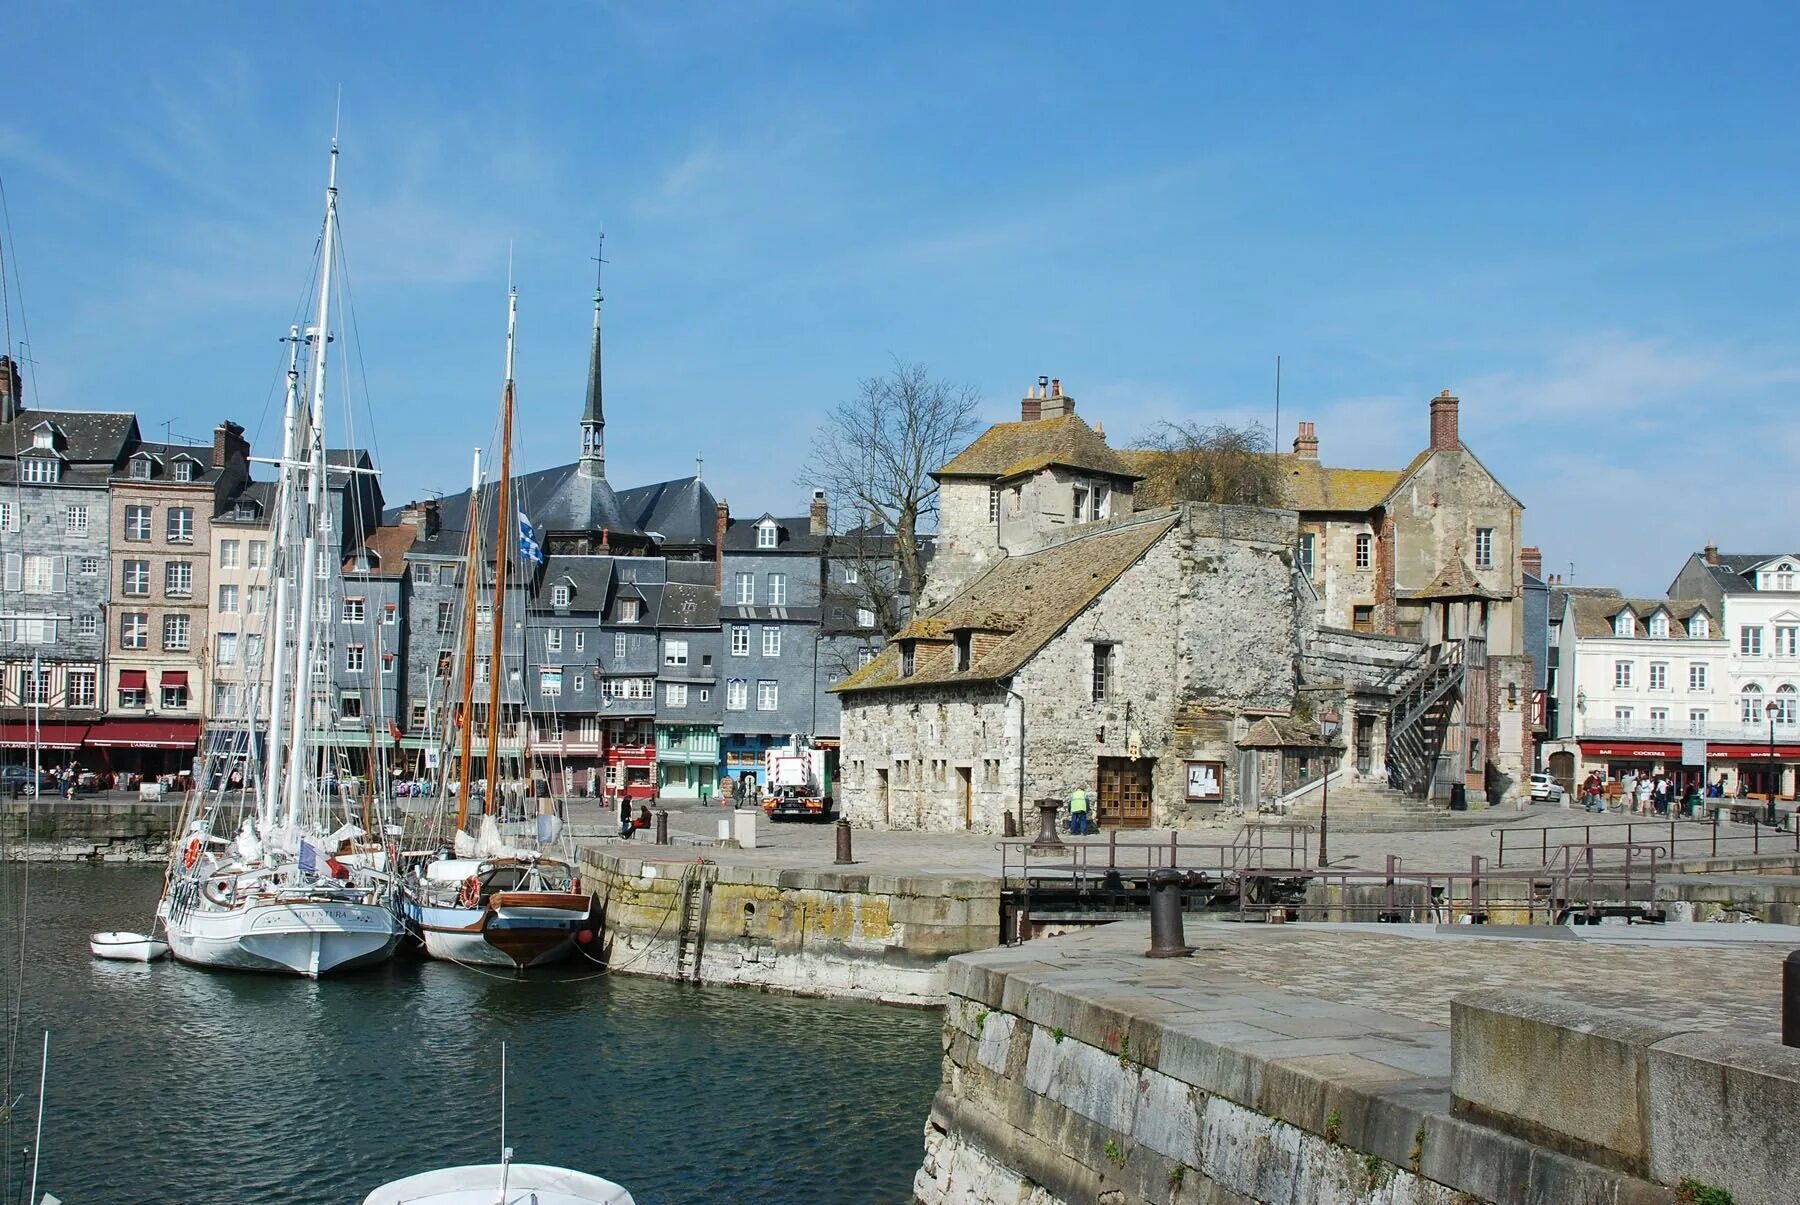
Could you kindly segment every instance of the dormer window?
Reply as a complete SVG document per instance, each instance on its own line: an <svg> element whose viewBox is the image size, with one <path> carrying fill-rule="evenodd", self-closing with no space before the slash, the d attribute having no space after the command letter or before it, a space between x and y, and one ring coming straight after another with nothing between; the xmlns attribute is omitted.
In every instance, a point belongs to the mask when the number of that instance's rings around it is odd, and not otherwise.
<svg viewBox="0 0 1800 1205"><path fill-rule="evenodd" d="M972 664L972 632L965 630L956 633L954 639L955 668L959 671L966 671L970 669Z"/></svg>
<svg viewBox="0 0 1800 1205"><path fill-rule="evenodd" d="M230 516L234 521L256 521L260 516L260 507L253 501L239 501L232 510Z"/></svg>
<svg viewBox="0 0 1800 1205"><path fill-rule="evenodd" d="M1669 635L1669 625L1668 616L1664 613L1659 612L1651 617L1648 622L1648 634L1651 638L1660 639L1667 639Z"/></svg>
<svg viewBox="0 0 1800 1205"><path fill-rule="evenodd" d="M37 429L33 436L33 448L46 449L54 449L54 432L46 426Z"/></svg>
<svg viewBox="0 0 1800 1205"><path fill-rule="evenodd" d="M900 670L902 678L913 676L916 670L916 642L909 640L900 642Z"/></svg>
<svg viewBox="0 0 1800 1205"><path fill-rule="evenodd" d="M619 605L619 621L623 623L638 623L640 615L641 600L636 598L621 599Z"/></svg>
<svg viewBox="0 0 1800 1205"><path fill-rule="evenodd" d="M766 521L758 525L757 538L757 548L762 549L771 549L777 547L778 539L778 526L772 521Z"/></svg>
<svg viewBox="0 0 1800 1205"><path fill-rule="evenodd" d="M1708 617L1702 613L1697 613L1688 620L1688 631L1690 638L1701 639L1708 639L1710 634L1710 625Z"/></svg>
<svg viewBox="0 0 1800 1205"><path fill-rule="evenodd" d="M52 458L40 457L26 457L19 461L22 481L29 484L43 484L54 483L60 480L61 461Z"/></svg>
<svg viewBox="0 0 1800 1205"><path fill-rule="evenodd" d="M191 460L179 459L173 463L173 475L175 480L182 481L191 481L194 477L194 464Z"/></svg>
<svg viewBox="0 0 1800 1205"><path fill-rule="evenodd" d="M1614 636L1628 638L1635 635L1635 616L1630 612L1622 612L1614 619Z"/></svg>
<svg viewBox="0 0 1800 1205"><path fill-rule="evenodd" d="M552 587L551 596L552 607L559 609L565 609L569 607L571 599L571 592L569 586L565 584L557 584Z"/></svg>
<svg viewBox="0 0 1800 1205"><path fill-rule="evenodd" d="M132 479L141 480L147 480L151 478L153 469L152 462L149 457L140 456L132 458L129 468L129 474Z"/></svg>

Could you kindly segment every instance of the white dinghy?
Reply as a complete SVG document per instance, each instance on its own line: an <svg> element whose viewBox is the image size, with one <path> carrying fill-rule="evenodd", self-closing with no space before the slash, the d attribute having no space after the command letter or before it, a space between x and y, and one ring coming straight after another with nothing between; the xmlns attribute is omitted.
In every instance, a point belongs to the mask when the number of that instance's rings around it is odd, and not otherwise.
<svg viewBox="0 0 1800 1205"><path fill-rule="evenodd" d="M140 962L151 962L168 955L170 947L167 942L146 934L121 931L108 931L91 934L89 940L90 950L94 957L117 961Z"/></svg>
<svg viewBox="0 0 1800 1205"><path fill-rule="evenodd" d="M364 1205L489 1205L534 1202L538 1205L635 1205L629 1192L621 1186L594 1175L546 1165L502 1163L430 1170L381 1186L365 1198Z"/></svg>

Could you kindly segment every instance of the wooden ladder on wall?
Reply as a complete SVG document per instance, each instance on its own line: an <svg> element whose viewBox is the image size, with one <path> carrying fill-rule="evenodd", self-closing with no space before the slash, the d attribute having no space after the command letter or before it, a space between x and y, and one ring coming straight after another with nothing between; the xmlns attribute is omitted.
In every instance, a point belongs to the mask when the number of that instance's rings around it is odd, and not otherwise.
<svg viewBox="0 0 1800 1205"><path fill-rule="evenodd" d="M704 947L706 918L709 911L712 887L717 875L717 866L697 860L684 867L678 889L678 928L674 970L676 981L699 983Z"/></svg>

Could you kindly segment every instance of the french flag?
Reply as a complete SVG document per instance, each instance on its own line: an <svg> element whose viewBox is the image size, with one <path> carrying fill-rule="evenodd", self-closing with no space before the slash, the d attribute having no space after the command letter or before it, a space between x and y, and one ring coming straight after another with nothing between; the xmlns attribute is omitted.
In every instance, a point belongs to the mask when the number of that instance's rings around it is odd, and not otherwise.
<svg viewBox="0 0 1800 1205"><path fill-rule="evenodd" d="M349 878L349 869L309 840L302 838L300 847L298 864L302 873L315 874L322 870L331 877L345 879Z"/></svg>

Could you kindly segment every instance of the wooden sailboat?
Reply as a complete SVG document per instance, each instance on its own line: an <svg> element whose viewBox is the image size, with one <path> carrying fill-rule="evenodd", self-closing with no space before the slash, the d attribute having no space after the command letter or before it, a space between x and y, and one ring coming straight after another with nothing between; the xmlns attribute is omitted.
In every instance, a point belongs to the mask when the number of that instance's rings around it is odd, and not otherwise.
<svg viewBox="0 0 1800 1205"><path fill-rule="evenodd" d="M593 898L582 892L571 859L545 853L560 835L561 825L553 810L540 814L529 847L512 846L503 838L497 810L503 787L501 776L502 684L506 676L506 595L509 565L516 552L511 476L517 295L509 292L505 379L502 397L502 445L494 514L493 576L484 778L477 832L471 835L474 670L480 554L477 482L471 488L466 557L456 826L450 855L418 863L403 877L402 916L432 957L461 963L526 968L558 961L597 935ZM529 767L528 743L519 760Z"/></svg>
<svg viewBox="0 0 1800 1205"><path fill-rule="evenodd" d="M328 178L308 415L300 414L299 331L292 331L280 477L272 622L265 625L272 657L265 757L247 759L253 771L243 787L229 787L223 766L239 751L234 743L215 741L183 812L183 827L173 843L158 919L174 956L184 962L216 968L264 970L314 977L388 959L404 932L393 914L390 856L350 814L350 799L340 791L329 750L313 737L312 670L326 640L315 600L316 567L327 553L330 522L326 506L325 401L337 219L337 143L333 140Z"/></svg>

